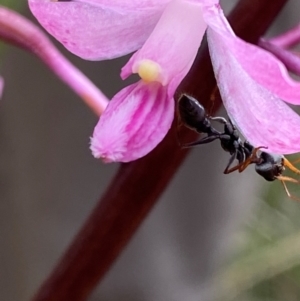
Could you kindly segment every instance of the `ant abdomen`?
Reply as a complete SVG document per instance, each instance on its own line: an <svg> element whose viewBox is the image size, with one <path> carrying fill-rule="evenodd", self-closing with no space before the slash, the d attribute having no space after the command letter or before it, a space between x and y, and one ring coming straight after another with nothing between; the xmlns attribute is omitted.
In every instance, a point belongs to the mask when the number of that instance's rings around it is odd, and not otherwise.
<svg viewBox="0 0 300 301"><path fill-rule="evenodd" d="M194 98L193 97L186 94L183 94L180 98L178 102L178 110L181 121L187 126L192 129L197 131L198 132L209 133L211 130L211 123L209 119L206 114L206 112L203 106Z"/></svg>

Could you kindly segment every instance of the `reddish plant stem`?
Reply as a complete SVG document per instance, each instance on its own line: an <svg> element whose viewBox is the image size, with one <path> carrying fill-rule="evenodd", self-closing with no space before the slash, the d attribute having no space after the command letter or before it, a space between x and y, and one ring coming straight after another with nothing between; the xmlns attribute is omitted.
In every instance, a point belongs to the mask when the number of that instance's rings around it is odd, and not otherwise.
<svg viewBox="0 0 300 301"><path fill-rule="evenodd" d="M107 190L86 222L56 267L34 297L32 301L85 301L95 287L103 277L135 232L168 184L188 153L188 149L180 149L177 144L175 136L175 125L162 143L152 152L147 156L137 161L122 165ZM256 42L265 31L287 0L275 0L271 2L266 0L241 0L229 18L238 35L252 42ZM191 93L199 99L204 106L208 109L210 96L215 86L215 80L206 46L199 54L191 71L180 87L178 91L186 91ZM188 141L195 138L194 133L183 129L181 135ZM220 103L215 102L212 114L219 108Z"/></svg>

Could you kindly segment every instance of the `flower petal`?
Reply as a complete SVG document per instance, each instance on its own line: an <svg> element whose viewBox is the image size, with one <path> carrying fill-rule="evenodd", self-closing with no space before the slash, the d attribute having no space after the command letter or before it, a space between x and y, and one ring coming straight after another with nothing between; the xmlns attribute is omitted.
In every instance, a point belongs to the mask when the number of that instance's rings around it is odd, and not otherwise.
<svg viewBox="0 0 300 301"><path fill-rule="evenodd" d="M58 1L62 1L60 2L67 1L78 2L82 3L86 3L90 4L94 6L105 7L117 7L125 9L144 9L156 7L164 3L171 1L172 0L55 0Z"/></svg>
<svg viewBox="0 0 300 301"><path fill-rule="evenodd" d="M215 74L223 101L225 107L231 119L233 120L244 135L255 147L262 146L268 147L268 152L280 154L288 154L300 151L300 119L298 115L282 101L263 86L255 81L247 72L235 56L235 52L228 46L227 41L221 34L210 28L208 30L208 42Z"/></svg>
<svg viewBox="0 0 300 301"><path fill-rule="evenodd" d="M118 161L127 162L138 159L148 153L159 144L166 134L170 127L174 116L174 101L168 97L166 89L158 83L154 83L146 84L141 81L137 83L129 86L122 90L113 98L104 112L95 128L91 142L91 148L93 155L97 158L101 158L106 162Z"/></svg>
<svg viewBox="0 0 300 301"><path fill-rule="evenodd" d="M1 76L0 78L0 100L2 98L4 86L4 80Z"/></svg>
<svg viewBox="0 0 300 301"><path fill-rule="evenodd" d="M162 85L168 84L179 72L183 78L190 68L195 58L203 36L207 26L202 17L202 6L200 2L192 2L184 0L174 0L168 4L155 28L141 49L132 56L127 64L123 67L121 75L124 78L137 71L140 62L147 60L153 61L159 65L162 71Z"/></svg>
<svg viewBox="0 0 300 301"><path fill-rule="evenodd" d="M215 6L205 16L206 20L211 28L218 33L223 40L226 48L230 49L232 54L243 68L253 79L255 81L269 90L277 96L287 102L294 104L300 104L300 83L292 79L289 75L283 63L278 60L275 56L264 50L254 45L247 43L236 36L233 32L228 22L219 6Z"/></svg>
<svg viewBox="0 0 300 301"><path fill-rule="evenodd" d="M57 39L71 52L85 59L94 60L98 60L118 57L134 51L140 47L150 34L159 18L166 4L171 0L153 1L142 1L139 5L135 2L125 1L119 7L120 1L98 1L94 0L95 4L90 4L86 1L78 2L54 2L50 0L29 0L29 5L32 12L45 29Z"/></svg>

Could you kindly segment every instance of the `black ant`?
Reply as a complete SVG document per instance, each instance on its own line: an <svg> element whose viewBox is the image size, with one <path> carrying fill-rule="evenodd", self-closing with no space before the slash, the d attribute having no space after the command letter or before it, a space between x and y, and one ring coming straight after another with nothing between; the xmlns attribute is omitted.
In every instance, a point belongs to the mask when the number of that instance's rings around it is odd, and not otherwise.
<svg viewBox="0 0 300 301"><path fill-rule="evenodd" d="M207 136L197 141L183 145L183 147L189 147L201 144L209 143L215 140L219 139L223 149L231 154L229 162L224 171L225 175L235 170L235 167L231 168L230 167L236 158L241 166L252 153L252 148L245 147L241 139L237 130L233 124L222 117L211 117L207 115L203 106L194 98L183 93L178 102L178 112L181 122L186 126L199 133L205 133ZM211 125L211 121L216 121L224 125L224 132L220 132Z"/></svg>
<svg viewBox="0 0 300 301"><path fill-rule="evenodd" d="M215 140L220 140L221 145L224 150L230 153L231 156L227 165L224 171L224 174L228 174L237 170L240 172L244 171L249 164L255 164L255 171L267 181L273 181L277 179L281 181L288 196L293 199L300 201L300 200L290 194L285 183L286 182L291 182L300 184L300 181L290 177L284 176L282 174L286 167L295 173L300 175L300 171L282 155L274 155L260 150L267 148L263 146L257 147L252 146L248 141L242 141L236 128L230 119L229 121L222 117L214 117L208 116L203 106L194 98L186 94L183 94L178 101L177 111L181 122L187 127L199 133L205 133L207 135L199 140L181 146L190 147L211 142ZM224 129L222 133L212 126L211 121L215 121L224 124ZM230 168L230 167L236 158L239 163L235 166Z"/></svg>

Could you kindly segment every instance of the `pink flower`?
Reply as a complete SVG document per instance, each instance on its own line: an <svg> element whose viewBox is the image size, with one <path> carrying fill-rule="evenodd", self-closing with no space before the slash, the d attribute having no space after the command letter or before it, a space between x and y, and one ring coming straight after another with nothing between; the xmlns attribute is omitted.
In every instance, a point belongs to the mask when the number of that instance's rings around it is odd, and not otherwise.
<svg viewBox="0 0 300 301"><path fill-rule="evenodd" d="M121 73L122 79L133 73L138 73L142 80L119 92L111 101L96 127L91 142L91 148L94 156L105 161L131 161L146 155L162 140L170 127L173 119L174 109L173 95L176 88L188 71L194 59L207 25L209 46L214 69L220 92L229 115L247 139L255 146L266 146L270 152L286 154L300 151L300 118L281 99L294 104L300 104L300 84L290 78L283 64L269 53L236 37L227 21L217 0L80 0L54 3L49 0L29 0L32 11L51 34L58 38L69 50L86 59L103 59L119 56L140 48L123 68Z"/></svg>
<svg viewBox="0 0 300 301"><path fill-rule="evenodd" d="M95 128L91 143L91 149L94 156L98 158L102 158L105 162L116 161L128 162L144 156L149 152L163 139L170 127L174 116L174 102L173 97L175 90L192 65L206 28L202 15L206 5L216 1L161 0L117 1L98 0L62 2L55 3L44 0L29 0L31 9L46 29L56 37L70 50L83 58L94 59L112 58L139 49L122 69L121 76L125 78L134 73L138 74L142 80L120 91L111 101Z"/></svg>
<svg viewBox="0 0 300 301"><path fill-rule="evenodd" d="M281 100L297 105L300 105L300 83L291 78L283 64L271 54L260 48L251 44L247 43L235 36L219 5L216 5L205 11L205 19L208 24L208 40L210 52L215 74L223 101L229 115L247 139L256 147L261 146L268 147L268 152L280 154L288 154L300 151L300 117Z"/></svg>
<svg viewBox="0 0 300 301"><path fill-rule="evenodd" d="M95 157L100 157L107 161L132 161L145 155L149 152L163 139L170 127L174 116L174 101L173 96L177 87L190 68L196 55L199 46L206 26L202 18L202 7L197 4L175 0L168 4L156 26L141 49L135 53L123 68L121 74L123 79L133 73L138 73L141 78L139 82L124 89L114 97L96 126L91 143L91 149Z"/></svg>

